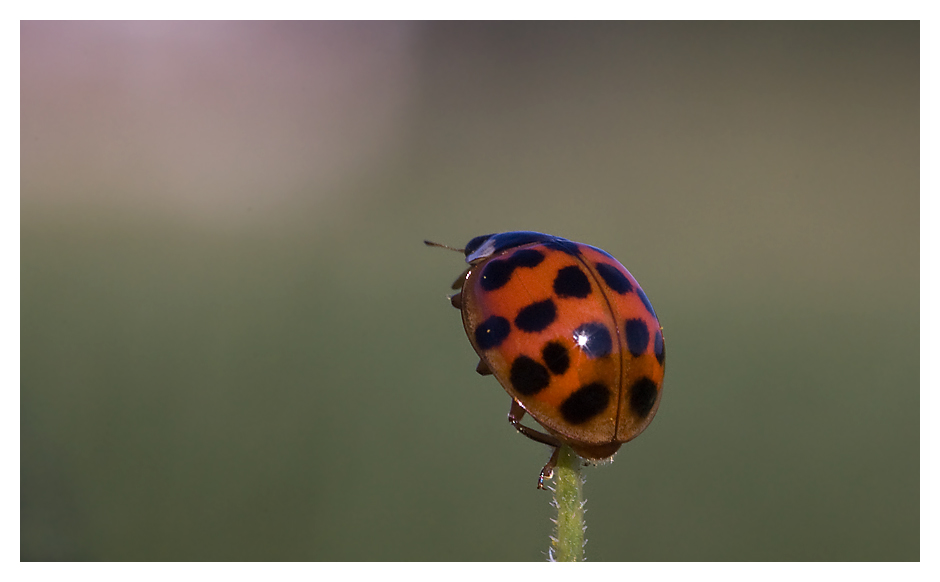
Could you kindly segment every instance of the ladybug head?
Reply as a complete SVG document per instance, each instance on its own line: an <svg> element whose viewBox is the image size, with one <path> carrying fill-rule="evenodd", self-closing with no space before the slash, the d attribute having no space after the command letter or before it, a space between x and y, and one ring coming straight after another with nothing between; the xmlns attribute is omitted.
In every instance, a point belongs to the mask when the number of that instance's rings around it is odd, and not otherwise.
<svg viewBox="0 0 940 582"><path fill-rule="evenodd" d="M498 235L494 233L475 237L467 243L464 249L464 253L467 258L467 262L471 262L469 258L473 254L490 239ZM476 254L477 258L488 256L494 251L491 247L485 254Z"/></svg>
<svg viewBox="0 0 940 582"><path fill-rule="evenodd" d="M473 264L494 254L505 250L538 242L546 242L555 240L559 237L532 231L513 231L503 233L483 235L475 237L468 242L464 250L467 263Z"/></svg>

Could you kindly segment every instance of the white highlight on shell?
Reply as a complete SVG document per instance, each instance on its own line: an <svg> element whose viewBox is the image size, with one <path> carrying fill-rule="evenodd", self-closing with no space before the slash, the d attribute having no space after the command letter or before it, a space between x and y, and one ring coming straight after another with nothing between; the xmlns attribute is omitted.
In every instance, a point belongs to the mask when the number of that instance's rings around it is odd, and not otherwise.
<svg viewBox="0 0 940 582"><path fill-rule="evenodd" d="M584 349L587 345L590 339L590 335L583 331L581 332L576 332L574 335L574 340L576 344L579 348Z"/></svg>

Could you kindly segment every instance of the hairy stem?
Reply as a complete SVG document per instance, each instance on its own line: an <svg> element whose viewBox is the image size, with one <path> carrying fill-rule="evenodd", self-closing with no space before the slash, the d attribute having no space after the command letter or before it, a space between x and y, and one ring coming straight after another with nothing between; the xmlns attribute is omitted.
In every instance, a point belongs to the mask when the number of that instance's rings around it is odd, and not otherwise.
<svg viewBox="0 0 940 582"><path fill-rule="evenodd" d="M583 480L580 472L581 460L568 446L562 446L554 474L554 499L553 504L557 509L556 528L549 554L551 560L558 561L584 561L584 515L582 492Z"/></svg>

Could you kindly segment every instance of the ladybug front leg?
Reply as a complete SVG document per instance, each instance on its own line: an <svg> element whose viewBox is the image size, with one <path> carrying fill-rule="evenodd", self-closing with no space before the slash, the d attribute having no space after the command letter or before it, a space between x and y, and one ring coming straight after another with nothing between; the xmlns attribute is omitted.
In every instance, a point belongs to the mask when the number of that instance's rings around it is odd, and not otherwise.
<svg viewBox="0 0 940 582"><path fill-rule="evenodd" d="M539 489L545 489L543 481L551 478L560 452L561 442L556 438L548 434L542 433L521 424L522 419L526 413L520 403L513 399L511 402L511 407L508 416L509 421L517 431L529 438L538 442L549 445L554 448L552 455L541 471L537 487Z"/></svg>

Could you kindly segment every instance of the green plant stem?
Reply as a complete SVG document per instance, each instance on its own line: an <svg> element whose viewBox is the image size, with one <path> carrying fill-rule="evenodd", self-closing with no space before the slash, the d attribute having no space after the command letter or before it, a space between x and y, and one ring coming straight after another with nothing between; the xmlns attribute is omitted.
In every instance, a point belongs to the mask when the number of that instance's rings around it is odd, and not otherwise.
<svg viewBox="0 0 940 582"><path fill-rule="evenodd" d="M583 561L584 549L584 513L582 497L583 480L580 472L581 460L568 446L562 446L555 470L554 481L554 499L553 504L557 509L556 528L550 551L550 558L556 561Z"/></svg>

